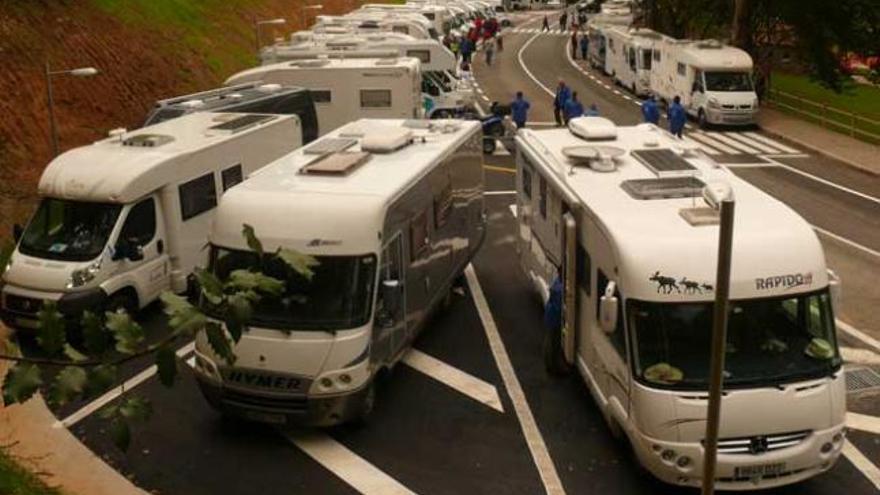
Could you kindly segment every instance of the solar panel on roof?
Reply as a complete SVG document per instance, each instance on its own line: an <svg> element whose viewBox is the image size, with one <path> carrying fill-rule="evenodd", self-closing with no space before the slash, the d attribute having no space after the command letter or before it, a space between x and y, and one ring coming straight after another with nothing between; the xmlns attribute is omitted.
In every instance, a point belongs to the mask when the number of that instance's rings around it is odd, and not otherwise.
<svg viewBox="0 0 880 495"><path fill-rule="evenodd" d="M274 118L272 115L247 114L210 127L213 130L218 130L236 132L240 131L244 129L258 124Z"/></svg>
<svg viewBox="0 0 880 495"><path fill-rule="evenodd" d="M340 152L356 144L358 140L347 138L325 138L309 146L304 149L304 154L323 154Z"/></svg>
<svg viewBox="0 0 880 495"><path fill-rule="evenodd" d="M640 150L633 150L631 154L659 177L696 175L698 173L697 169L681 157L669 149L642 149Z"/></svg>

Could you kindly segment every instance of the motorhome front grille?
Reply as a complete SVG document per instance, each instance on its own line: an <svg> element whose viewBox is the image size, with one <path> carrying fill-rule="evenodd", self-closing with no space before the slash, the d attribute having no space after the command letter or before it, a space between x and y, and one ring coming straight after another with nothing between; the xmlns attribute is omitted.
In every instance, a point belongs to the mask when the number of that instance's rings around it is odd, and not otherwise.
<svg viewBox="0 0 880 495"><path fill-rule="evenodd" d="M258 124L262 123L274 118L273 116L269 115L251 114L247 114L210 127L210 129L224 131L237 132Z"/></svg>
<svg viewBox="0 0 880 495"><path fill-rule="evenodd" d="M304 149L304 154L319 155L340 152L351 147L357 143L357 139L343 138L325 138L309 146Z"/></svg>
<svg viewBox="0 0 880 495"><path fill-rule="evenodd" d="M809 430L800 431L776 434L722 439L718 440L718 452L726 454L746 454L757 455L794 446L798 444L808 437L813 433Z"/></svg>
<svg viewBox="0 0 880 495"><path fill-rule="evenodd" d="M668 176L692 175L698 172L696 168L670 149L642 149L632 151L631 154L659 177Z"/></svg>
<svg viewBox="0 0 880 495"><path fill-rule="evenodd" d="M12 312L27 314L36 314L42 307L43 301L39 299L15 295L13 294L5 294L5 309Z"/></svg>
<svg viewBox="0 0 880 495"><path fill-rule="evenodd" d="M222 401L230 406L248 408L257 408L281 412L290 412L299 413L307 410L307 398L304 396L290 396L288 397L255 395L238 391L230 388L224 388L222 394Z"/></svg>
<svg viewBox="0 0 880 495"><path fill-rule="evenodd" d="M635 199L642 200L699 197L705 184L699 179L692 177L667 177L669 178L645 179L636 179L624 181L621 186L629 195Z"/></svg>

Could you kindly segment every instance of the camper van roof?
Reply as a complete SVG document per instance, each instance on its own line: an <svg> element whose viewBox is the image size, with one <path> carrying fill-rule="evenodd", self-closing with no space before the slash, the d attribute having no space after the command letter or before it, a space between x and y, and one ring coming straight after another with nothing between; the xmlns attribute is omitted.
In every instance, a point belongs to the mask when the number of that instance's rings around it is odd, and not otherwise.
<svg viewBox="0 0 880 495"><path fill-rule="evenodd" d="M740 70L747 71L752 69L754 63L748 53L741 49L712 40L704 40L702 41L691 41L681 45L682 55L682 60L689 64L702 69L729 70Z"/></svg>
<svg viewBox="0 0 880 495"><path fill-rule="evenodd" d="M473 140L472 153L479 153L478 122L454 120L415 121L418 125L399 119L361 119L338 128L314 142L275 161L251 176L248 180L226 193L220 207L212 236L212 243L230 247L244 247L240 232L243 222L251 224L269 250L286 239L300 237L299 232L308 232L309 238L344 240L332 250L338 254L360 254L373 251L382 242L376 234L382 230L385 210L415 182L429 172L437 163L450 155L469 139ZM365 141L379 149L370 153L367 161L359 154ZM341 154L324 168L322 162L335 151ZM306 169L317 165L319 173L311 173Z"/></svg>
<svg viewBox="0 0 880 495"><path fill-rule="evenodd" d="M128 203L180 178L176 176L182 173L178 157L198 152L269 126L288 125L291 120L298 121L298 117L255 114L198 112L135 130L67 151L52 161L42 174L38 188L40 195L84 201Z"/></svg>
<svg viewBox="0 0 880 495"><path fill-rule="evenodd" d="M278 71L316 68L331 70L362 69L396 67L417 70L420 66L419 59L406 57L368 58L343 58L329 57L320 59L311 59L281 62L257 67L240 72L229 77L225 84L257 79L265 79L265 75ZM321 62L320 66L315 65L317 61Z"/></svg>
<svg viewBox="0 0 880 495"><path fill-rule="evenodd" d="M812 274L811 284L796 290L815 290L827 284L822 248L811 226L790 208L718 165L707 156L697 152L693 157L678 157L683 143L650 123L631 127L618 127L616 139L588 142L565 129L543 130L520 130L516 141L530 163L543 163L541 170L553 170L551 181L560 184L568 200L585 205L588 216L596 220L615 248L622 290L629 297L654 301L667 299L648 278L658 272L662 275L714 285L719 231L718 224L699 226L684 220L682 209L708 206L692 182L694 178L705 184L722 180L731 186L736 202L735 213L732 298L768 297L785 291L781 285L778 292L756 291L756 279L789 274ZM597 145L615 147L623 151L613 172L601 172L582 166L572 166L566 155L574 155L572 148ZM667 188L669 196L680 195L666 199L639 199ZM701 296L695 292L691 297L712 299L713 294L704 292Z"/></svg>
<svg viewBox="0 0 880 495"><path fill-rule="evenodd" d="M233 103L240 104L276 97L281 94L290 94L309 91L305 88L299 87L282 86L275 84L264 84L260 82L253 82L239 85L219 88L212 90L160 100L156 102L156 107L171 108L190 108L196 105L200 111L211 111L215 109L223 109Z"/></svg>

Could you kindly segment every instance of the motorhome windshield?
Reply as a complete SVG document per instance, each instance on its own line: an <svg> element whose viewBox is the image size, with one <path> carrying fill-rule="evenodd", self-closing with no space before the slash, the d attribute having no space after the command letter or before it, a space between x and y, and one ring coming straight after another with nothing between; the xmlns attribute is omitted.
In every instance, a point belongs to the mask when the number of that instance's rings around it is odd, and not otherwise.
<svg viewBox="0 0 880 495"><path fill-rule="evenodd" d="M254 252L212 247L212 268L215 275L223 281L235 270L260 270L267 275L285 282L285 291L278 297L263 297L254 307L251 324L261 327L288 330L341 330L357 327L366 324L371 314L373 286L375 282L375 255L353 256L316 256L319 265L314 268L314 276L309 280L291 269L287 264L277 257L265 256L263 260ZM206 310L211 314L211 307Z"/></svg>
<svg viewBox="0 0 880 495"><path fill-rule="evenodd" d="M746 92L753 91L753 87L751 75L745 72L706 72L705 77L706 87L708 91L730 92Z"/></svg>
<svg viewBox="0 0 880 495"><path fill-rule="evenodd" d="M837 347L834 322L829 295L826 290L809 294L774 298L731 301L724 378L726 387L777 386L795 381L823 377L835 372L842 363ZM683 303L661 303L630 300L627 304L631 338L634 344L634 366L637 379L647 385L665 388L707 390L710 361L713 302Z"/></svg>
<svg viewBox="0 0 880 495"><path fill-rule="evenodd" d="M44 197L22 236L19 249L23 254L41 258L66 261L89 261L99 256L104 248L121 211L121 205L98 203L80 202Z"/></svg>

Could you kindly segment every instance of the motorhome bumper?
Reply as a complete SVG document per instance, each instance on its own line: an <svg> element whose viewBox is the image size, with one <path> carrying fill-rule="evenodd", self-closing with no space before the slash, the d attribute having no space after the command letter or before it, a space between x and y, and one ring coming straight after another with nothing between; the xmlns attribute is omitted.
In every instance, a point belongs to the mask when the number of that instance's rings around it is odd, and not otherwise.
<svg viewBox="0 0 880 495"><path fill-rule="evenodd" d="M289 424L319 427L333 426L355 419L361 411L368 393L368 386L344 395L329 397L309 397L303 394L299 395L269 397L223 386L213 379L196 373L197 382L205 398L213 408L224 413L249 420L273 424Z"/></svg>
<svg viewBox="0 0 880 495"><path fill-rule="evenodd" d="M721 108L723 109L707 109L706 115L708 122L712 124L729 125L747 125L755 123L756 110L751 108L747 109L739 109L735 110Z"/></svg>
<svg viewBox="0 0 880 495"><path fill-rule="evenodd" d="M36 329L38 322L38 314L45 301L56 301L58 311L71 323L77 322L82 313L86 310L94 310L101 307L107 298L107 294L100 288L86 290L63 294L52 293L38 294L31 292L24 294L4 290L0 299L0 317L7 326L23 329Z"/></svg>
<svg viewBox="0 0 880 495"><path fill-rule="evenodd" d="M756 454L749 453L733 454L718 452L715 487L720 490L751 490L778 487L803 481L831 468L839 457L844 441L845 428L841 425L825 430L812 432L797 444L788 447ZM682 443L661 441L636 433L636 450L641 463L655 476L668 484L696 487L701 486L703 449L701 443Z"/></svg>

